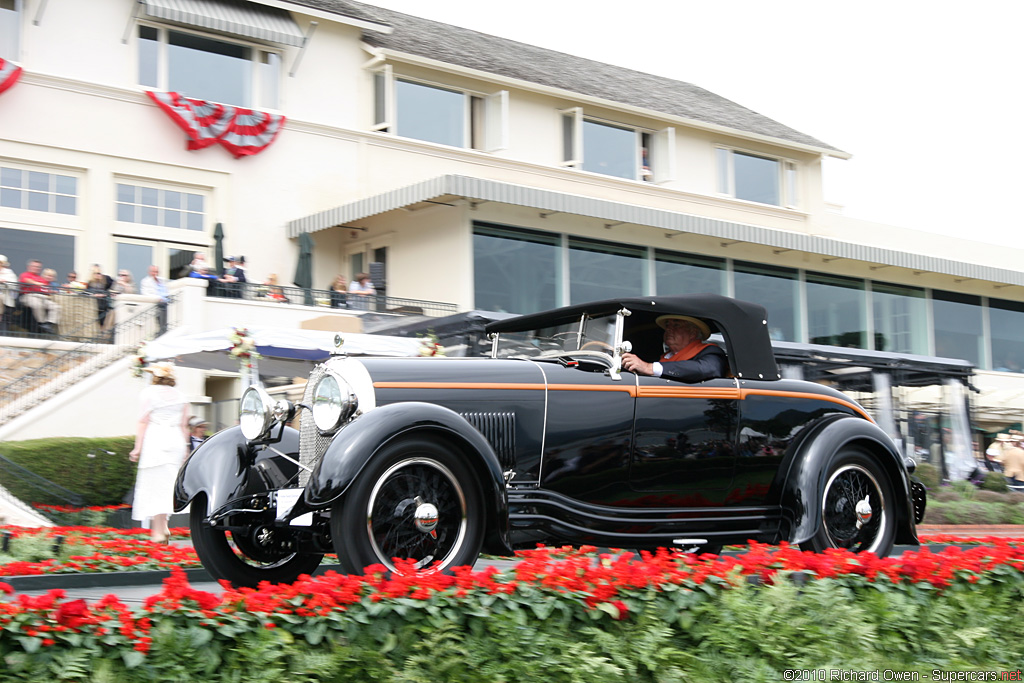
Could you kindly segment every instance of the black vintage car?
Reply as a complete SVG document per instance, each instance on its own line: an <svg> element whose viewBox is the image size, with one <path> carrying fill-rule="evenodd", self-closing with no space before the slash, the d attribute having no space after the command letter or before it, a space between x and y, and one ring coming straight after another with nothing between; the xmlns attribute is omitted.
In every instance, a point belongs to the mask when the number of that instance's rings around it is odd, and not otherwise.
<svg viewBox="0 0 1024 683"><path fill-rule="evenodd" d="M537 542L645 549L664 547L712 551L726 544L788 541L816 551L835 546L886 555L894 543L913 544L924 509L924 488L910 478L913 465L855 401L828 386L781 378L774 360L763 307L715 295L613 299L501 320L486 327L493 340L490 358L353 358L340 354L313 369L301 403L273 400L262 387L249 387L241 400L240 424L210 437L182 466L175 489L177 511L190 506L194 548L211 575L242 585L290 581L317 568L324 553L337 552L343 570L356 573L378 562L394 570L393 558L412 558L419 569L436 571L474 562L480 552L502 555ZM661 356L663 332L655 320L666 313L693 316L707 324L728 354L730 376L691 384L622 371L621 356L631 350L645 360Z"/></svg>

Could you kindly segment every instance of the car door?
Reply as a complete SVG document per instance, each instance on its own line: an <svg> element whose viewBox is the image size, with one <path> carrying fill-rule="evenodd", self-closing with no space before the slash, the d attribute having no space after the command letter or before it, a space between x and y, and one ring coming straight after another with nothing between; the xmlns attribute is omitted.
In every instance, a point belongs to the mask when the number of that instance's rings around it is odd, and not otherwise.
<svg viewBox="0 0 1024 683"><path fill-rule="evenodd" d="M682 507L725 504L735 478L739 390L734 379L715 379L694 385L660 378L639 376L637 380L636 407L629 479L632 489L637 492L662 494L658 505Z"/></svg>

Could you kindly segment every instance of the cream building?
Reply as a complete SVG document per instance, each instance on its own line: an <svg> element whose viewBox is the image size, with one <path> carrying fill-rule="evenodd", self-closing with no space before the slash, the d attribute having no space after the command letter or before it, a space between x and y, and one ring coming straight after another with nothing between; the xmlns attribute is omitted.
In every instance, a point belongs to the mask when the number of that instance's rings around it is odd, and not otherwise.
<svg viewBox="0 0 1024 683"><path fill-rule="evenodd" d="M346 0L0 0L0 58L24 68L19 80L0 95L0 248L19 272L28 256L60 270L86 272L92 262L141 275L154 262L166 273L199 250L212 255L216 225L224 227L224 252L245 254L251 281L275 274L290 284L303 232L313 237L314 288L382 263L387 296L452 303L460 310L530 311L609 296L713 291L765 304L774 336L783 341L965 359L977 367L974 421L991 430L1022 420L1024 406L1024 288L1023 251L851 220L829 206L822 187L822 159L850 154L697 87ZM184 130L146 92L177 92L205 102L222 102L285 118L276 137L260 152L236 158L224 144L189 151ZM908 391L903 400L926 407L940 403L935 388ZM245 301L215 318L246 318Z"/></svg>

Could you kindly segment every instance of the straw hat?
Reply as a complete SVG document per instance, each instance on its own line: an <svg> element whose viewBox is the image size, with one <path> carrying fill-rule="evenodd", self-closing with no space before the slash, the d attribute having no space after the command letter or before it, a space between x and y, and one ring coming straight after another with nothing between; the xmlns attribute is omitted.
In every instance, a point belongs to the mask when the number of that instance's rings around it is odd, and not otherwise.
<svg viewBox="0 0 1024 683"><path fill-rule="evenodd" d="M7 266L9 266L9 262L6 256L4 255L0 255L0 265Z"/></svg>
<svg viewBox="0 0 1024 683"><path fill-rule="evenodd" d="M189 428L192 429L202 426L208 426L209 423L205 420L198 416L193 416L189 418L188 423Z"/></svg>
<svg viewBox="0 0 1024 683"><path fill-rule="evenodd" d="M710 336L711 332L710 328L707 323L699 319L690 316L674 315L664 315L657 317L655 323L665 329L667 320L679 320L691 323L698 328L702 340L706 339Z"/></svg>
<svg viewBox="0 0 1024 683"><path fill-rule="evenodd" d="M144 371L152 373L154 377L165 378L170 377L174 377L174 367L173 363L167 362L160 362L156 363L153 363L144 368Z"/></svg>

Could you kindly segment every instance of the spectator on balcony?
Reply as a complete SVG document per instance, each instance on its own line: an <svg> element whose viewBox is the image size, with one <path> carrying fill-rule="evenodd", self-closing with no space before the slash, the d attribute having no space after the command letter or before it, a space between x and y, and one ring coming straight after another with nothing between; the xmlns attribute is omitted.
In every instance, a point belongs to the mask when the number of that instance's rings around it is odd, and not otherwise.
<svg viewBox="0 0 1024 683"><path fill-rule="evenodd" d="M5 255L0 255L0 330L6 331L9 316L7 309L13 310L16 304L16 298L18 290L18 277L10 267L9 261Z"/></svg>
<svg viewBox="0 0 1024 683"><path fill-rule="evenodd" d="M97 306L97 321L101 329L105 327L110 309L110 289L113 283L111 278L107 275L103 274L98 264L93 264L92 270L86 291L96 298Z"/></svg>
<svg viewBox="0 0 1024 683"><path fill-rule="evenodd" d="M282 303L289 303L289 300L278 283L278 278L275 273L271 273L264 284L267 289L267 297L275 301Z"/></svg>
<svg viewBox="0 0 1024 683"><path fill-rule="evenodd" d="M369 310L370 297L376 294L375 288L371 281L369 273L362 272L357 274L349 286L349 294L355 296L349 298L349 307L362 310Z"/></svg>
<svg viewBox="0 0 1024 683"><path fill-rule="evenodd" d="M346 294L348 290L348 284L346 278L339 273L328 288L330 292L331 307L336 308L346 308Z"/></svg>
<svg viewBox="0 0 1024 683"><path fill-rule="evenodd" d="M231 298L241 298L244 285L247 281L244 269L245 261L245 256L229 256L224 259L228 264L224 271L223 275L217 280L219 284L218 289L220 296Z"/></svg>
<svg viewBox="0 0 1024 683"><path fill-rule="evenodd" d="M117 278L111 287L112 294L136 294L136 288L131 272L123 269L118 272Z"/></svg>
<svg viewBox="0 0 1024 683"><path fill-rule="evenodd" d="M41 262L36 259L30 259L27 264L27 270L18 278L21 286L21 302L32 310L41 331L48 334L58 334L59 307L52 297L50 284L41 274Z"/></svg>
<svg viewBox="0 0 1024 683"><path fill-rule="evenodd" d="M78 280L76 271L71 271L67 274L65 282L61 286L62 289L69 290L83 290L87 288L87 284Z"/></svg>
<svg viewBox="0 0 1024 683"><path fill-rule="evenodd" d="M191 270L187 277L207 280L207 296L217 296L218 275L212 273L210 268L206 265L200 265L197 269Z"/></svg>
<svg viewBox="0 0 1024 683"><path fill-rule="evenodd" d="M150 265L147 270L147 276L140 281L140 294L147 296L157 297L161 300L156 304L157 308L157 316L160 334L163 334L167 328L167 310L169 298L169 293L166 282L159 275L159 268L155 265Z"/></svg>
<svg viewBox="0 0 1024 683"><path fill-rule="evenodd" d="M190 274L209 267L205 254L202 252L194 252L193 259L189 266Z"/></svg>
<svg viewBox="0 0 1024 683"><path fill-rule="evenodd" d="M57 282L57 273L55 269L51 268L44 268L41 274L42 278L46 280L49 284L51 289L51 293L59 286Z"/></svg>

